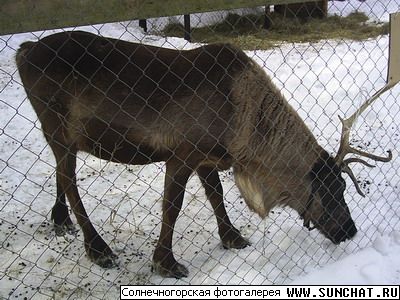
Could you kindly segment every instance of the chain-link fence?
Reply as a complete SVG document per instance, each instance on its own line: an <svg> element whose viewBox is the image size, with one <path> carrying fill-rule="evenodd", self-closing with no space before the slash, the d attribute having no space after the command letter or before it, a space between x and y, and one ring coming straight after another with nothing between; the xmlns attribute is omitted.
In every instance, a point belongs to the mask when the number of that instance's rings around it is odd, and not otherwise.
<svg viewBox="0 0 400 300"><path fill-rule="evenodd" d="M321 152L323 148L334 157L340 144L341 124L338 115L348 117L370 95L384 85L386 79L389 37L387 33L389 13L400 10L399 1L329 1L328 18L315 20L282 15L289 7L268 11L270 28L265 30L265 8L191 15L192 44L182 38L182 21L179 17L147 20L147 33L135 21L88 26L72 29L91 33L53 34L72 30L55 30L0 36L0 242L0 296L5 298L60 299L117 298L120 284L287 284L304 274L363 249L379 237L400 230L399 173L399 118L398 87L386 93L363 114L353 128L350 143L355 148L382 155L391 148L394 159L387 163L377 162L374 169L358 164L351 165L364 197L360 196L348 175L342 175L347 183L344 197L352 217L347 216L341 196L344 187L337 170ZM301 121L274 89L259 67L265 71L300 117ZM350 30L340 29L350 15L357 18ZM183 189L185 198L175 225L174 214L178 213ZM217 41L236 45L202 46ZM22 42L40 40L40 44L26 44L18 51ZM282 28L277 25L289 28L284 36L276 35ZM309 220L319 229L309 232ZM351 218L359 231L355 236L351 224ZM90 220L106 245L95 235ZM86 210L87 217L80 206L79 194ZM253 210L262 215L269 211L265 219L261 219ZM163 273L180 279L163 277L158 274ZM137 43L143 46L127 44L116 40ZM102 39L98 36L112 37L117 40ZM73 174L76 157L76 179Z"/></svg>

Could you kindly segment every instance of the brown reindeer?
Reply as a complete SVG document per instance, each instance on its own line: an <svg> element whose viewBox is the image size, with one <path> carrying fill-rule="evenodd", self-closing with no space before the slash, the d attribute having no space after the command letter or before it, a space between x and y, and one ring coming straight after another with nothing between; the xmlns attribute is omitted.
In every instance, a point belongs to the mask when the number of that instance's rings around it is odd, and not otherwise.
<svg viewBox="0 0 400 300"><path fill-rule="evenodd" d="M161 233L153 256L153 267L161 275L179 278L188 275L187 269L175 260L172 250L172 240L175 223L181 207L188 178L194 171L198 174L216 216L220 238L225 248L244 248L249 244L231 223L224 208L222 186L217 172L232 167L237 185L250 208L264 218L274 206L280 205L292 207L304 218L304 225L310 228L310 222L332 241L337 244L355 235L357 230L344 199L345 182L340 173L346 170L357 185L347 163L356 161L366 163L360 159L343 160L347 151L352 151L344 140L338 158L334 158L318 145L316 140L299 116L290 106L263 70L242 51L230 45L214 44L187 51L171 50L113 39L79 31L54 34L35 42L27 42L21 45L16 58L20 75L27 94L41 122L44 134L56 158L57 197L52 212L56 233L60 235L73 228L65 198L66 196L83 232L86 251L89 258L102 267L111 267L115 264L113 252L99 235L87 216L77 189L75 169L77 151L84 151L106 160L127 164L144 164L166 161L166 169ZM384 158L358 152L373 159L388 161L392 157Z"/></svg>

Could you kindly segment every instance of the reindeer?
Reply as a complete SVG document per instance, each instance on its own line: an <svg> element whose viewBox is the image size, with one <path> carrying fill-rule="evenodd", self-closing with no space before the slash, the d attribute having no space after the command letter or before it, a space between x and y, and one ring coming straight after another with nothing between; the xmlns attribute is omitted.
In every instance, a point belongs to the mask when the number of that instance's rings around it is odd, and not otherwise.
<svg viewBox="0 0 400 300"><path fill-rule="evenodd" d="M356 161L372 166L360 158L343 159L350 152L378 161L390 161L391 155L380 157L351 148L348 143L350 124L344 129L338 154L334 158L318 144L314 136L263 70L241 50L229 44L213 44L186 51L173 50L108 38L84 32L74 31L54 34L35 42L24 42L16 54L17 66L28 97L41 123L44 135L56 158L56 172L57 194L51 216L58 236L73 229L66 202L67 198L84 235L84 243L87 255L95 263L106 268L114 266L116 256L99 235L89 219L78 192L75 169L77 151L84 151L103 159L119 163L144 165L164 161L166 166L161 233L153 255L153 269L163 276L179 278L189 275L187 268L176 261L172 251L172 242L174 226L182 205L186 184L190 175L196 171L214 211L222 244L226 248L244 248L250 244L231 223L223 204L223 192L218 171L233 168L235 181L248 206L264 219L274 206L290 206L304 219L304 227L312 228L310 223L335 244L351 238L358 232L344 198L346 184L340 173L349 173L360 194L363 194L348 165Z"/></svg>

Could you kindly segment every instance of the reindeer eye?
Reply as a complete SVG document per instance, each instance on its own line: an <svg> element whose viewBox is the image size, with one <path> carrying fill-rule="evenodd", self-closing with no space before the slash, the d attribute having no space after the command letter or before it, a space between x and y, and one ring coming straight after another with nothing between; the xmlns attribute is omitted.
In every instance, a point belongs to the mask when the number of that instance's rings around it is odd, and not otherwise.
<svg viewBox="0 0 400 300"><path fill-rule="evenodd" d="M321 225L323 225L328 222L328 221L330 217L326 212L325 214L324 214L319 218L318 223Z"/></svg>

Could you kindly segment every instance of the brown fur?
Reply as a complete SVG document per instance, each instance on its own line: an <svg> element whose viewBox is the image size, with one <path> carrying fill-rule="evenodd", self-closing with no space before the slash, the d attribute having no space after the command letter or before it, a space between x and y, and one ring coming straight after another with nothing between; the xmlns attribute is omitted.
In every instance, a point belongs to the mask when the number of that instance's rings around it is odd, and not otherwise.
<svg viewBox="0 0 400 300"><path fill-rule="evenodd" d="M160 274L179 278L187 275L187 269L176 261L172 252L173 229L182 204L186 182L193 172L197 172L216 215L219 233L224 247L243 248L249 244L231 223L224 208L222 187L217 171L233 167L236 182L249 207L264 218L275 205L288 205L304 216L314 221L326 211L319 200L307 205L312 193L311 170L326 167L321 159L326 154L298 115L290 106L263 70L242 51L230 45L214 44L187 51L177 51L101 37L83 32L64 32L44 38L36 43L29 42L21 45L16 58L20 75L29 99L41 122L43 132L57 160L57 197L52 212L57 234L63 234L72 227L66 203L66 195L84 235L86 251L89 257L101 266L110 267L115 263L112 251L99 235L88 218L77 189L75 171L77 151L85 151L104 159L127 164L146 164L159 161L166 161L162 225L160 237L154 253L153 266ZM313 208L309 213L307 206Z"/></svg>

